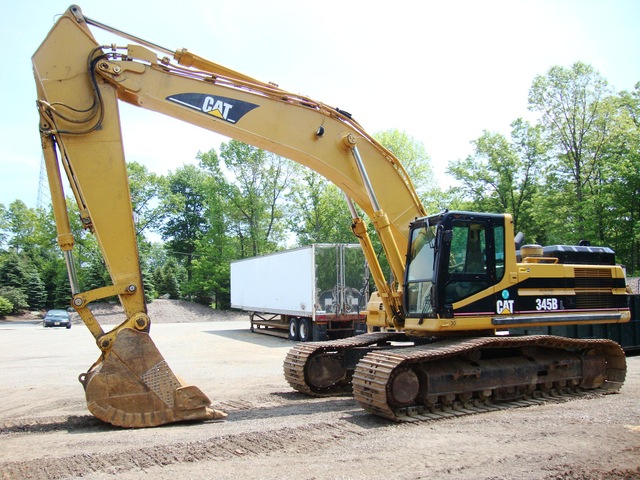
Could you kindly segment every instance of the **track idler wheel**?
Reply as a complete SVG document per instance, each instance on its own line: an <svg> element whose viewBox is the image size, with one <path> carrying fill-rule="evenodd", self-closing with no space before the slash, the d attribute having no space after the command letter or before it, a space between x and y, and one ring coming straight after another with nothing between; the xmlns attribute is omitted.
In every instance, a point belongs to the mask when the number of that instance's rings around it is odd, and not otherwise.
<svg viewBox="0 0 640 480"><path fill-rule="evenodd" d="M98 365L87 373L80 376L80 380L84 387L89 411L99 419L116 426L129 428L152 427L179 421L219 419L227 417L226 413L210 408L211 401L198 387L184 384L171 370L148 334L127 328L119 332L112 348Z"/></svg>
<svg viewBox="0 0 640 480"><path fill-rule="evenodd" d="M398 407L415 403L420 391L420 380L415 371L409 368L403 368L392 375L387 387L387 395L389 400L393 405Z"/></svg>
<svg viewBox="0 0 640 480"><path fill-rule="evenodd" d="M306 367L306 378L309 385L318 390L327 389L345 380L346 376L346 370L343 364L344 360L342 355L324 353L313 356L308 363Z"/></svg>

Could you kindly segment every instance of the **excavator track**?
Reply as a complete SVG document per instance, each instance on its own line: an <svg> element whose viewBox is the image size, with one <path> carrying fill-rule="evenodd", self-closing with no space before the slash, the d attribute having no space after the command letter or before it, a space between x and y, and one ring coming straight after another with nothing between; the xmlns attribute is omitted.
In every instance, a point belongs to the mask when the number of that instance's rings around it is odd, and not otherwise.
<svg viewBox="0 0 640 480"><path fill-rule="evenodd" d="M301 343L291 349L286 356L284 363L284 374L287 381L296 391L314 396L327 396L351 393L351 377L354 369L349 367L348 355L358 360L358 354L363 356L373 348L388 347L393 341L407 341L406 335L399 333L375 332L333 341ZM354 368L356 362L352 362Z"/></svg>
<svg viewBox="0 0 640 480"><path fill-rule="evenodd" d="M584 340L550 336L524 336L520 337L484 337L443 340L433 344L400 349L371 351L358 364L352 377L354 398L367 411L395 421L416 421L463 415L517 406L535 405L560 396L581 395L589 391L614 392L622 386L626 375L626 359L622 348L615 342L608 340Z"/></svg>

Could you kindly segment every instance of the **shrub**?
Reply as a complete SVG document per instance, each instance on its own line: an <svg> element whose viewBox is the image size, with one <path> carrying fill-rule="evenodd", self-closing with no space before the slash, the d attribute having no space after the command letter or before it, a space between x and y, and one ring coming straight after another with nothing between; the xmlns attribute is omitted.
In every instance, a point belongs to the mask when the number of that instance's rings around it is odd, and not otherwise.
<svg viewBox="0 0 640 480"><path fill-rule="evenodd" d="M22 309L28 308L27 295L17 288L8 286L0 287L0 296L4 298L9 301L12 306L10 313L18 313Z"/></svg>
<svg viewBox="0 0 640 480"><path fill-rule="evenodd" d="M5 298L1 296L0 297L0 316L4 316L11 313L13 309L13 306L11 302Z"/></svg>

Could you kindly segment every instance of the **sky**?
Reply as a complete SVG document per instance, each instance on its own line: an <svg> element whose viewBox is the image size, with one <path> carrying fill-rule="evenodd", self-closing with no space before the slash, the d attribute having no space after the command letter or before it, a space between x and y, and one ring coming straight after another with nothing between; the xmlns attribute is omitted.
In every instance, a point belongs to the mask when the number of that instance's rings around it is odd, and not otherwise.
<svg viewBox="0 0 640 480"><path fill-rule="evenodd" d="M509 135L511 122L520 117L532 118L527 109L527 94L536 75L543 75L553 66L569 67L578 60L593 66L616 91L632 90L640 78L640 0L430 0L382 2L378 0L325 0L319 3L296 0L101 0L77 0L86 16L172 50L183 48L222 65L349 112L370 134L396 127L424 144L440 185L451 183L445 172L448 162L465 158L473 152L472 142L485 130ZM0 18L0 36L4 49L0 89L0 204L7 206L18 198L31 207L37 206L42 162L31 57L55 21L71 4L56 0L24 0L12 3ZM150 171L163 175L195 160L198 152L205 152L230 139L168 117L127 105L120 106L126 159L144 164ZM99 42L126 44L124 39L93 29Z"/></svg>

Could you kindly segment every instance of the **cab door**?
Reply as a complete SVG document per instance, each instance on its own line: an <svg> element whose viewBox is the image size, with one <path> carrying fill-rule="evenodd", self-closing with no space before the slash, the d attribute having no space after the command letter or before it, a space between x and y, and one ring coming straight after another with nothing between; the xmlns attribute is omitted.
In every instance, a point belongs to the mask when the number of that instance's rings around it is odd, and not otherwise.
<svg viewBox="0 0 640 480"><path fill-rule="evenodd" d="M443 222L443 245L438 286L442 316L453 317L455 304L455 313L486 313L495 309L495 297L492 287L504 276L504 226L499 217L476 215L453 214ZM467 299L484 290L489 290L490 294L473 301Z"/></svg>

